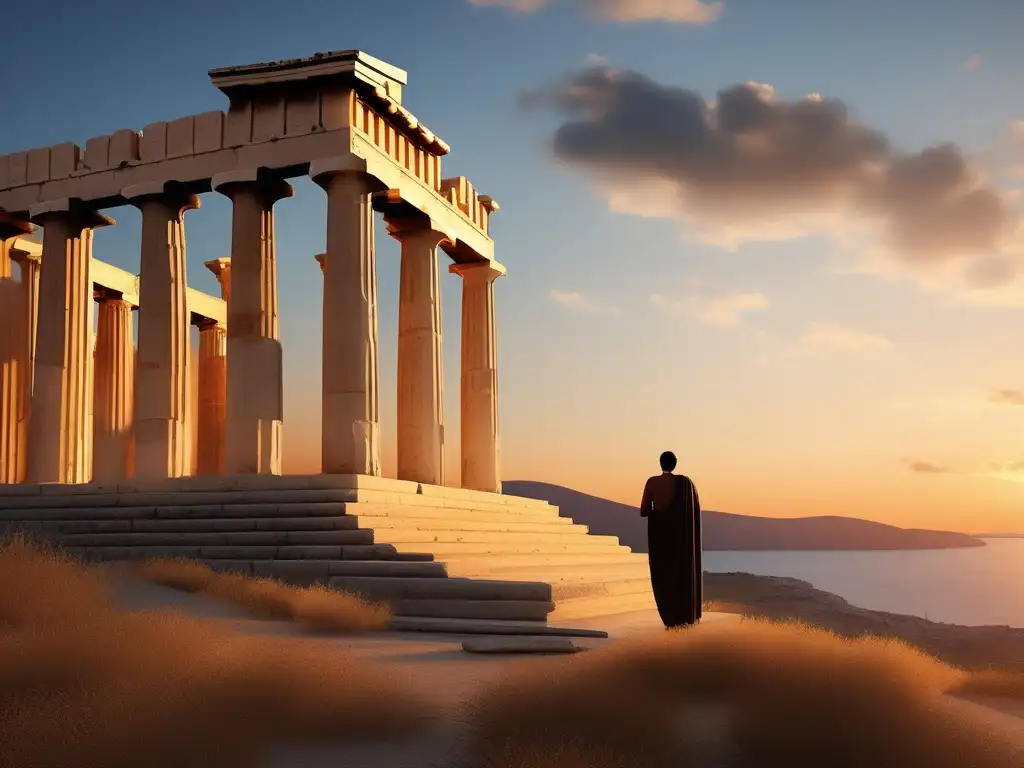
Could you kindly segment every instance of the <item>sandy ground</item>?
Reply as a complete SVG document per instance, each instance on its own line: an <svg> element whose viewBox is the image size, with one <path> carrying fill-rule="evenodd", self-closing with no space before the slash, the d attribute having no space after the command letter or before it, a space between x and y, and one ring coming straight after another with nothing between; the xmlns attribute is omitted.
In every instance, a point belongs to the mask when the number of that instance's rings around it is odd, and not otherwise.
<svg viewBox="0 0 1024 768"><path fill-rule="evenodd" d="M281 746L266 757L264 768L388 768L410 768L463 765L467 732L463 707L473 700L477 688L496 682L522 662L522 656L499 656L468 654L460 648L465 636L395 632L374 632L344 637L307 635L288 623L250 620L233 606L125 577L115 584L118 601L127 610L175 608L196 616L219 620L240 633L294 636L305 642L331 644L390 668L397 677L411 677L445 707L450 716L426 735L401 743L393 742L360 745ZM574 638L574 642L591 650L664 630L654 610L570 623L575 627L608 631L608 639ZM950 699L965 715L984 723L996 734L1024 742L1024 705L993 699ZM740 622L739 615L708 612L701 624ZM534 664L564 664L570 656L554 655L531 658Z"/></svg>

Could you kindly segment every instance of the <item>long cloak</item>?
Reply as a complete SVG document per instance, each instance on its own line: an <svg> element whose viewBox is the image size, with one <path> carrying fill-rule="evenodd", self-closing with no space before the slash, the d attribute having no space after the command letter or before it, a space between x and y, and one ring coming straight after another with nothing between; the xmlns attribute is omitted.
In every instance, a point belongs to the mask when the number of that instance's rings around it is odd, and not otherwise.
<svg viewBox="0 0 1024 768"><path fill-rule="evenodd" d="M659 613L666 627L674 627L697 623L702 614L703 583L701 521L699 497L692 481L687 476L677 475L675 479L675 496L667 509L646 511L648 520L649 563L653 590Z"/></svg>

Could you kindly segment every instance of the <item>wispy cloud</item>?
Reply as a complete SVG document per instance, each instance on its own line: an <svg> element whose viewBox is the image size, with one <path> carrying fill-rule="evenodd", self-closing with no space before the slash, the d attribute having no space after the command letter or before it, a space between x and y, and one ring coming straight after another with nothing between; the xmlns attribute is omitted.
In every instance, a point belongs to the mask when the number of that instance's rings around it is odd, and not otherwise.
<svg viewBox="0 0 1024 768"><path fill-rule="evenodd" d="M741 322L745 313L769 307L770 303L766 296L759 292L737 292L716 296L691 295L677 300L668 299L660 294L653 294L650 298L651 305L662 311L685 314L705 324L720 326L736 326Z"/></svg>
<svg viewBox="0 0 1024 768"><path fill-rule="evenodd" d="M987 399L989 403L1001 405L1024 406L1024 390L1018 389L999 389L990 392Z"/></svg>
<svg viewBox="0 0 1024 768"><path fill-rule="evenodd" d="M724 10L724 3L719 1L691 0L574 0L575 4L585 13L603 20L622 23L659 21L690 25L704 25L715 21ZM531 13L551 4L555 0L468 0L471 4L481 6L500 6L519 13Z"/></svg>
<svg viewBox="0 0 1024 768"><path fill-rule="evenodd" d="M882 336L864 331L830 323L815 322L808 325L799 338L799 346L808 351L821 351L827 349L838 349L859 352L865 352L889 348L891 344L890 340Z"/></svg>
<svg viewBox="0 0 1024 768"><path fill-rule="evenodd" d="M978 71L982 64L982 59L981 55L975 55L961 62L960 67L961 71L968 72Z"/></svg>
<svg viewBox="0 0 1024 768"><path fill-rule="evenodd" d="M922 474L949 474L955 472L951 468L943 465L939 465L931 462L906 458L902 461L911 472Z"/></svg>
<svg viewBox="0 0 1024 768"><path fill-rule="evenodd" d="M550 298L560 304L580 313L617 315L622 312L616 307L602 303L587 297L577 292L564 291L552 289L549 294Z"/></svg>

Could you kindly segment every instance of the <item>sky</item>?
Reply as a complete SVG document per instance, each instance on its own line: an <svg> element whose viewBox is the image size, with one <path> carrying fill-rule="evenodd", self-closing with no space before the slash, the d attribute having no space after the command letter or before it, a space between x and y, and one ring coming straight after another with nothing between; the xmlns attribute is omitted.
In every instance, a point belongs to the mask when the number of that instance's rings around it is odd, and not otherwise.
<svg viewBox="0 0 1024 768"><path fill-rule="evenodd" d="M635 505L661 451L674 450L708 509L763 516L848 515L899 525L969 531L1024 531L1024 230L1019 223L1024 210L1024 3L1008 0L904 0L772 0L445 0L357 3L310 0L230 2L183 0L170 4L38 0L4 11L9 34L0 50L5 110L0 125L0 154L71 141L226 107L226 100L208 81L207 70L355 47L409 72L403 105L452 146L443 175L464 175L502 206L491 222L497 258L509 271L496 285L503 477L552 482ZM277 204L281 340L285 358L285 472L318 472L322 279L313 255L325 248L325 195L307 179L296 179L295 197ZM377 224L384 473L394 473L398 247ZM187 218L189 285L214 294L219 287L202 263L230 252L230 202L212 193ZM458 484L459 277L442 275L448 483ZM141 223L137 210L106 210L118 223L96 233L95 256L137 273Z"/></svg>

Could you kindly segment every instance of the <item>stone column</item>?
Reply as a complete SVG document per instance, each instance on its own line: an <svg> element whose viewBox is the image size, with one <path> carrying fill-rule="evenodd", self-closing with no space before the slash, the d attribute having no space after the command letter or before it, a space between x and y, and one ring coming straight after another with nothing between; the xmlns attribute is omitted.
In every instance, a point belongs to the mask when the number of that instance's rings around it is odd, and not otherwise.
<svg viewBox="0 0 1024 768"><path fill-rule="evenodd" d="M501 493L500 464L500 442L498 410L496 335L494 300L494 280L506 272L496 261L450 265L449 271L461 275L463 279L461 371L461 452L462 484L464 488L497 493Z"/></svg>
<svg viewBox="0 0 1024 768"><path fill-rule="evenodd" d="M439 273L439 245L448 240L446 235L431 228L429 222L418 220L390 220L390 234L402 244L401 253L397 372L397 473L399 479L444 486L443 368L442 347L441 293Z"/></svg>
<svg viewBox="0 0 1024 768"><path fill-rule="evenodd" d="M12 278L12 247L14 237L30 233L32 227L26 222L15 219L9 214L0 212L0 484L20 483L24 480L27 466L26 443L26 432L31 382L31 371L26 341L25 303L21 288Z"/></svg>
<svg viewBox="0 0 1024 768"><path fill-rule="evenodd" d="M118 296L100 296L96 340L94 386L94 421L93 482L114 483L133 476L134 464L134 436L135 352L131 305Z"/></svg>
<svg viewBox="0 0 1024 768"><path fill-rule="evenodd" d="M190 316L187 305L186 244L183 218L186 212L200 207L197 196L156 184L126 188L121 194L142 212L142 235L139 303L138 358L136 379L135 476L144 480L182 477L187 471L189 446L186 423L188 384Z"/></svg>
<svg viewBox="0 0 1024 768"><path fill-rule="evenodd" d="M324 273L322 391L322 472L329 474L380 475L378 316L374 216L370 195L382 188L378 181L363 170L350 166L350 157L313 163L309 174L327 193L327 247L322 266Z"/></svg>
<svg viewBox="0 0 1024 768"><path fill-rule="evenodd" d="M91 428L89 421L92 381L92 287L90 277L93 237L93 229L113 224L113 220L83 206L76 201L64 199L41 205L31 210L33 220L43 226L43 257L40 278L35 374L29 427L28 482L86 483L91 479L90 448L87 441Z"/></svg>
<svg viewBox="0 0 1024 768"><path fill-rule="evenodd" d="M225 327L214 321L206 321L200 325L200 338L198 372L199 376L197 406L199 445L198 443L197 475L223 475L225 470L225 458L224 447L225 439L227 352L227 335Z"/></svg>
<svg viewBox="0 0 1024 768"><path fill-rule="evenodd" d="M23 311L26 325L26 332L24 336L24 344L26 345L27 373L23 380L25 395L24 403L27 410L30 403L34 375L39 298L39 287L41 260L39 255L16 249L11 256L21 267L21 286Z"/></svg>
<svg viewBox="0 0 1024 768"><path fill-rule="evenodd" d="M230 300L228 304L227 344L227 393L225 438L226 470L227 474L281 473L283 410L283 365L278 323L277 271L273 208L276 202L293 195L292 187L280 179L247 171L214 176L213 188L233 201Z"/></svg>

